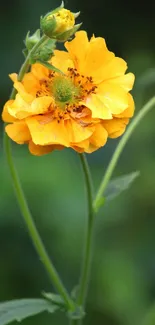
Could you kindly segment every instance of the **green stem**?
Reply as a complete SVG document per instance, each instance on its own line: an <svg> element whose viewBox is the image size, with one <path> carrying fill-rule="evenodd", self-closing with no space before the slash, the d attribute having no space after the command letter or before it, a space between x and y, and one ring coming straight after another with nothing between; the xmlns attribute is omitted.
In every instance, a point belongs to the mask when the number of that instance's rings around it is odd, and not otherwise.
<svg viewBox="0 0 155 325"><path fill-rule="evenodd" d="M23 216L33 243L40 258L44 265L55 288L63 298L69 310L74 311L74 304L67 292L60 278L59 277L55 268L47 253L43 243L39 234L36 227L29 209L19 180L17 172L15 168L12 156L10 139L8 137L6 133L4 133L4 147L6 152L6 156L8 163L13 183L15 191L19 206ZM22 80L25 74L29 67L29 59L30 55L34 53L36 50L47 38L46 36L43 36L39 42L34 46L21 68L18 76L18 80ZM16 90L14 89L11 94L10 99L14 99L16 94Z"/></svg>
<svg viewBox="0 0 155 325"><path fill-rule="evenodd" d="M70 321L70 325L81 325L82 324L82 320L80 319L71 319Z"/></svg>
<svg viewBox="0 0 155 325"><path fill-rule="evenodd" d="M155 105L155 97L151 98L148 103L146 103L136 116L130 124L127 130L124 135L121 139L114 153L106 171L106 172L100 185L95 199L93 204L95 212L96 211L98 210L100 201L108 184L116 165L121 154L127 142L135 129L140 122L143 118Z"/></svg>
<svg viewBox="0 0 155 325"><path fill-rule="evenodd" d="M84 255L80 281L79 287L79 291L77 300L78 304L82 306L85 302L86 297L87 293L89 277L90 268L91 260L91 256L92 250L91 250L93 234L94 219L93 200L93 189L91 176L86 158L84 154L79 154L85 178L86 189L87 193L88 209L88 213L87 228L86 239Z"/></svg>
<svg viewBox="0 0 155 325"><path fill-rule="evenodd" d="M34 46L27 56L23 64L22 65L18 75L18 81L22 81L23 78L25 74L28 70L30 65L29 62L30 57L31 57L42 44L48 40L48 37L45 35L43 35L39 41ZM11 93L10 99L14 99L16 94L16 90L14 87Z"/></svg>

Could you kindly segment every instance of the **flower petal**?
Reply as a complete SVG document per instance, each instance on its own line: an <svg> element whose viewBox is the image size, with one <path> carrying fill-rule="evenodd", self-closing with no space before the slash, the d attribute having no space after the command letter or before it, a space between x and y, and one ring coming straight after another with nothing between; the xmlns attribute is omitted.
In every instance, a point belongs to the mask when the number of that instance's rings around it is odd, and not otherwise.
<svg viewBox="0 0 155 325"><path fill-rule="evenodd" d="M70 57L69 53L64 51L55 50L54 53L54 55L51 60L51 64L55 66L57 68L66 74L68 69L68 67L73 68L74 68L74 64ZM50 64L50 61L49 62Z"/></svg>
<svg viewBox="0 0 155 325"><path fill-rule="evenodd" d="M49 73L49 70L44 66L38 63L36 63L31 66L31 71L34 76L38 79L43 79L47 77L48 77Z"/></svg>
<svg viewBox="0 0 155 325"><path fill-rule="evenodd" d="M77 68L80 74L82 72L82 68L85 61L87 51L89 44L87 33L84 31L80 31L75 34L75 38L72 41L68 42L68 40L65 44L65 46L74 62L76 68Z"/></svg>
<svg viewBox="0 0 155 325"><path fill-rule="evenodd" d="M85 75L90 76L92 76L94 83L98 83L102 81L103 80L103 76L101 70L102 68L103 70L103 65L106 66L108 62L112 60L114 57L114 53L111 52L107 50L106 44L104 39L100 37L94 38L96 37L92 37L88 47L82 73Z"/></svg>
<svg viewBox="0 0 155 325"><path fill-rule="evenodd" d="M62 119L58 124L58 121L54 119L52 119L52 117L50 122L49 120L47 124L47 116L38 116L34 117L26 118L26 122L30 131L32 139L35 144L45 146L43 145L58 144L68 147L69 147L69 141L67 131L64 125L64 121Z"/></svg>
<svg viewBox="0 0 155 325"><path fill-rule="evenodd" d="M15 100L9 100L5 103L2 114L2 118L4 122L12 122L16 121L16 118L13 117L9 114L8 109L12 104L14 101Z"/></svg>
<svg viewBox="0 0 155 325"><path fill-rule="evenodd" d="M84 140L88 139L92 134L94 130L94 126L89 125L87 126L83 126L82 123L79 123L75 121L72 119L68 120L66 120L65 123L68 134L69 140L72 145L73 145Z"/></svg>
<svg viewBox="0 0 155 325"><path fill-rule="evenodd" d="M20 95L21 94L17 94L16 97L16 98L10 107L8 107L8 112L14 117L18 119L22 119L33 115L42 114L48 112L49 105L50 106L53 102L53 101L52 97L48 96L44 96L40 97L34 99L31 104L29 104L25 101L23 99Z"/></svg>
<svg viewBox="0 0 155 325"><path fill-rule="evenodd" d="M109 80L111 80L111 78L115 78L118 77L123 76L127 68L127 66L126 62L122 59L118 57L114 57L113 59L108 62L107 62L106 66L104 63L103 65L100 69L100 74L102 77L102 81Z"/></svg>
<svg viewBox="0 0 155 325"><path fill-rule="evenodd" d="M42 146L34 144L33 141L30 141L29 144L29 150L31 153L32 154L37 156L41 156L51 152L54 150L61 150L65 147L58 145L52 145Z"/></svg>
<svg viewBox="0 0 155 325"><path fill-rule="evenodd" d="M11 73L13 74L9 74L10 79L14 82L18 81L18 75L15 73Z"/></svg>
<svg viewBox="0 0 155 325"><path fill-rule="evenodd" d="M115 78L110 79L108 82L109 83L116 84L122 87L124 90L129 91L133 88L133 84L134 84L135 77L133 73L128 73L128 74Z"/></svg>
<svg viewBox="0 0 155 325"><path fill-rule="evenodd" d="M95 130L92 135L90 139L90 143L96 147L100 148L101 147L105 145L107 141L108 134L106 130L102 124L100 123L99 123L95 125Z"/></svg>
<svg viewBox="0 0 155 325"><path fill-rule="evenodd" d="M35 96L33 96L26 91L22 83L17 81L17 82L14 83L14 87L26 103L31 103L33 101L34 97Z"/></svg>
<svg viewBox="0 0 155 325"><path fill-rule="evenodd" d="M40 84L38 79L35 75L30 72L28 73L26 73L23 79L22 83L26 91L34 96L35 96L37 91L40 87Z"/></svg>
<svg viewBox="0 0 155 325"><path fill-rule="evenodd" d="M14 141L19 144L22 144L28 142L31 138L31 136L28 128L25 122L26 121L19 121L21 122L16 122L12 124L7 125L5 128L5 130L9 137Z"/></svg>
<svg viewBox="0 0 155 325"><path fill-rule="evenodd" d="M44 96L36 98L35 98L32 103L31 106L31 110L32 114L36 114L34 115L40 114L47 113L50 107L54 102L53 98L50 96Z"/></svg>
<svg viewBox="0 0 155 325"><path fill-rule="evenodd" d="M132 117L134 113L135 107L134 101L132 96L129 92L128 95L128 105L127 109L126 109L121 113L117 115L113 115L116 117L129 118L130 118Z"/></svg>
<svg viewBox="0 0 155 325"><path fill-rule="evenodd" d="M123 89L119 86L114 84L108 83L105 82L105 83L100 84L97 90L98 95L106 108L109 109L112 114L119 114L125 110L128 106L128 96L125 90Z"/></svg>
<svg viewBox="0 0 155 325"><path fill-rule="evenodd" d="M108 121L104 121L103 124L104 128L107 130L108 134L109 137L112 138L116 138L122 135L124 132L129 121L129 119L125 118L113 118L113 119Z"/></svg>
<svg viewBox="0 0 155 325"><path fill-rule="evenodd" d="M110 108L106 107L106 106L103 101L100 97L99 95L92 94L91 96L87 97L83 103L86 107L90 109L92 113L92 118L109 119L113 118L112 117L112 114L110 110Z"/></svg>
<svg viewBox="0 0 155 325"><path fill-rule="evenodd" d="M73 144L71 144L71 148L72 148L79 153L85 152L89 146L90 141L88 140L90 139L86 139L86 140L80 142L75 145Z"/></svg>

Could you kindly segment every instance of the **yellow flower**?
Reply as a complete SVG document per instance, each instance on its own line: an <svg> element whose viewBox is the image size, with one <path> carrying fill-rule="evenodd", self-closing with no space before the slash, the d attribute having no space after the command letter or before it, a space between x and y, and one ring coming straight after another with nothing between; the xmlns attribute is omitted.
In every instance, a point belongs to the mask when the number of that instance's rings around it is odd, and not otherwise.
<svg viewBox="0 0 155 325"><path fill-rule="evenodd" d="M94 35L89 42L85 31L79 31L73 40L64 44L68 52L64 51L55 50L55 55L49 62L61 70L63 74L51 71L39 64L32 65L30 72L26 74L22 82L17 82L17 74L10 75L16 89L17 93L15 100L10 100L5 104L2 115L3 120L9 123L5 129L9 137L14 141L20 144L27 143L29 147L30 152L35 155L43 155L55 149L61 149L65 147L70 147L79 152L85 152L90 153L105 145L108 137L115 138L120 136L124 132L129 120L133 115L134 109L134 103L132 97L129 93L133 86L134 80L134 76L131 72L125 75L127 65L125 61L117 57L107 49L104 39L99 37L95 38Z"/></svg>

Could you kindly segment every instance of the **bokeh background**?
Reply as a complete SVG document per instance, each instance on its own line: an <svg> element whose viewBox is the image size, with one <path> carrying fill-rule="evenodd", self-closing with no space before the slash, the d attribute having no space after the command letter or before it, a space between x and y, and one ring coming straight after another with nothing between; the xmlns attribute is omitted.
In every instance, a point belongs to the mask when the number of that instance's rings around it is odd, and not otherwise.
<svg viewBox="0 0 155 325"><path fill-rule="evenodd" d="M142 122L132 136L123 153L113 176L116 176L139 170L140 176L130 189L113 201L109 202L101 211L96 221L95 241L90 286L86 309L87 313L84 325L155 325L155 319L155 107ZM53 260L69 291L77 284L83 248L83 242L86 217L86 201L83 184L83 178L78 156L74 152L67 150L38 158L29 155L27 147L13 145L13 154L28 201L39 231ZM69 0L64 4L73 11L81 11L79 22L83 21L83 28L88 31L89 37L93 34L106 38L108 48L126 60L130 71L134 72L136 76L136 83L133 91L137 112L147 100L155 94L155 2L150 1L144 2L132 0L128 1L114 0ZM39 297L41 291L49 291L53 290L47 275L31 243L14 195L9 173L3 151L2 140L2 123L1 126L0 161L0 301L16 298ZM8 77L9 73L18 71L23 59L22 52L23 45L22 41L28 30L35 31L39 25L39 17L60 4L57 0L29 0L25 1L19 0L10 1L6 0L1 3L0 16L1 51L0 50L1 74L0 84L1 110L4 103L8 98L11 88L11 82ZM118 142L117 140L110 140L107 146L88 157L96 189L99 184L101 178ZM24 321L22 325L59 325L68 323L61 314L49 315L45 313Z"/></svg>

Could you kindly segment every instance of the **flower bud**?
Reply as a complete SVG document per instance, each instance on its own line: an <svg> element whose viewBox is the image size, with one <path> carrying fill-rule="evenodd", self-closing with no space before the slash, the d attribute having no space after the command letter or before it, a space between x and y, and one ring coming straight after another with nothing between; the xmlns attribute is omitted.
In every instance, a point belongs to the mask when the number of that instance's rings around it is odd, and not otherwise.
<svg viewBox="0 0 155 325"><path fill-rule="evenodd" d="M82 23L76 25L75 26L67 31L66 31L63 33L57 35L57 41L61 42L65 42L66 41L72 36L73 36L80 27L82 24Z"/></svg>
<svg viewBox="0 0 155 325"><path fill-rule="evenodd" d="M76 25L75 24L75 18L80 14L78 13L72 13L71 11L64 8L63 7L63 2L62 5L56 9L49 13L43 17L41 17L41 21L40 21L42 32L50 38L53 38L57 40L58 40L60 36L61 39L61 35L67 33L65 38L64 40L62 36L62 39L63 41L68 39L68 37L67 35L69 35L69 37L74 34L73 30Z"/></svg>

